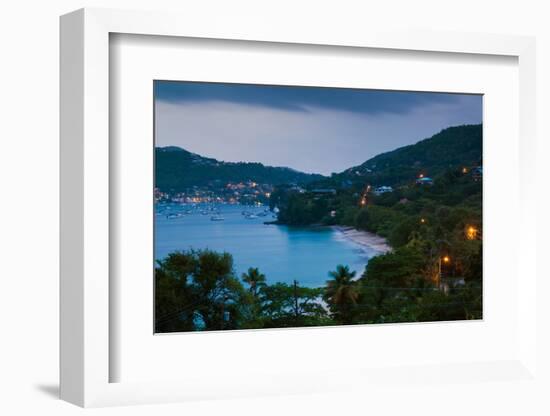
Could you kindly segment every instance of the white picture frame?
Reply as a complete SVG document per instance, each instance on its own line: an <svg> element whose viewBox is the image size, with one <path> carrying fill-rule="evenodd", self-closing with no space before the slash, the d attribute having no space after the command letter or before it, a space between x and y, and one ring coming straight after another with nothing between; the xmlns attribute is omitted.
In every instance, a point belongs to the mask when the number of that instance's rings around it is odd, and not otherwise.
<svg viewBox="0 0 550 416"><path fill-rule="evenodd" d="M518 352L506 360L465 363L445 362L437 365L418 363L413 379L432 380L440 373L468 382L480 382L473 374L481 372L487 377L521 381L527 379L536 380L536 282L535 253L536 229L533 184L530 178L535 166L535 42L533 38L501 35L455 33L355 31L337 33L323 30L305 32L266 24L235 25L222 19L207 27L185 15L100 9L83 9L61 17L61 340L61 399L86 407L190 400L200 398L233 397L270 394L332 391L349 387L350 381L342 384L341 379L353 380L354 385L374 385L382 380L386 383L397 377L406 379L411 370L369 367L355 372L345 368L330 371L336 381L321 380L318 374L304 372L272 374L262 380L243 381L230 386L222 379L218 382L195 377L180 381L112 382L111 363L119 358L111 347L110 309L114 308L109 276L113 265L110 256L110 172L113 168L109 150L110 118L109 38L111 33L293 44L420 51L448 54L498 55L518 58L519 72L519 211L517 262L523 273L522 284L517 293Z"/></svg>

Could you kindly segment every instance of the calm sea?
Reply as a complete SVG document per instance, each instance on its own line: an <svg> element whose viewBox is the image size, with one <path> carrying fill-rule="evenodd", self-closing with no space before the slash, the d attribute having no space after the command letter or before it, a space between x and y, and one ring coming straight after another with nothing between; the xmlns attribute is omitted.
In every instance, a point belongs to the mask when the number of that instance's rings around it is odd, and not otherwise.
<svg viewBox="0 0 550 416"><path fill-rule="evenodd" d="M346 239L340 232L327 227L311 228L301 228L276 225L267 225L263 222L273 220L273 214L266 211L264 207L249 207L237 205L191 206L158 204L156 209L155 224L155 257L160 260L169 253L177 250L196 249L210 249L233 254L235 271L240 275L250 267L258 267L269 283L280 282L292 283L295 278L301 286L316 287L323 286L328 278L328 272L335 269L338 264L347 265L360 276L367 262L375 253L366 248Z"/></svg>

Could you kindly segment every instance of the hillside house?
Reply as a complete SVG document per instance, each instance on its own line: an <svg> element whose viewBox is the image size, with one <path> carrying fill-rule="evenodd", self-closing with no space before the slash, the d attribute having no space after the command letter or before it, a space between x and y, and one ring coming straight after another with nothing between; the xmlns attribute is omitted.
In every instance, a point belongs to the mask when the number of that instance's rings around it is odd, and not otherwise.
<svg viewBox="0 0 550 416"><path fill-rule="evenodd" d="M336 191L335 189L327 188L320 188L316 189L313 189L311 192L316 195L336 195Z"/></svg>
<svg viewBox="0 0 550 416"><path fill-rule="evenodd" d="M426 186L426 185L430 186L433 185L433 179L432 179L429 177L421 177L416 180L416 184L422 186Z"/></svg>
<svg viewBox="0 0 550 416"><path fill-rule="evenodd" d="M393 188L390 186L378 186L380 187L376 187L373 191L374 194L378 196L379 195L381 195L385 193L393 192Z"/></svg>
<svg viewBox="0 0 550 416"><path fill-rule="evenodd" d="M472 169L471 175L472 174L473 181L478 181L482 180L483 173L483 169L482 166L477 166L476 168Z"/></svg>

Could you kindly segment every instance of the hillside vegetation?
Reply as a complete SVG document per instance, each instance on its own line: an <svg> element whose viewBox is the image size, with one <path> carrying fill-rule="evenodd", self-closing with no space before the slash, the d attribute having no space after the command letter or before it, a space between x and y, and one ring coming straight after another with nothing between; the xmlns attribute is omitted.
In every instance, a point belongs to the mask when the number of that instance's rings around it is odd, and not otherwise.
<svg viewBox="0 0 550 416"><path fill-rule="evenodd" d="M266 166L260 163L238 162L225 162L210 158L206 158L177 147L155 148L155 179L156 187L163 192L182 192L194 186L206 186L215 182L221 183L253 181L261 183L274 185L286 183L306 183L321 179L322 175L308 174L284 167L276 167Z"/></svg>
<svg viewBox="0 0 550 416"><path fill-rule="evenodd" d="M327 273L329 278L323 288L305 288L279 283L268 285L265 275L254 265L242 276L234 275L232 254L201 251L173 253L158 263L156 270L156 329L161 332L197 330L258 328L400 322L415 322L478 319L483 318L482 279L482 125L468 125L448 128L428 139L377 156L358 166L327 178L303 174L282 168L269 168L259 164L229 164L203 158L181 150L157 149L157 172L162 175L162 187L186 186L216 179L252 178L279 183L269 195L270 206L279 208L278 223L294 226L305 226L314 224L347 226L376 233L387 238L392 247L390 252L370 259L364 270L352 270L342 263Z"/></svg>
<svg viewBox="0 0 550 416"><path fill-rule="evenodd" d="M375 233L387 238L393 249L391 253L372 258L357 283L349 284L358 294L346 318L353 322L393 322L482 318L482 304L482 125L450 127L428 139L375 157L359 166L310 185L305 192L299 193L287 187L279 187L272 193L270 203L280 209L278 223L300 226L315 224L347 226ZM388 186L385 193L376 192L378 186ZM430 179L421 183L416 182L421 177Z"/></svg>
<svg viewBox="0 0 550 416"><path fill-rule="evenodd" d="M331 181L333 185L338 185L338 181L349 180L356 182L368 182L373 185L392 185L408 182L420 172L424 172L430 176L434 177L449 169L454 169L466 166L482 165L482 125L464 125L447 128L431 137L420 141L415 144L402 147L389 152L380 154L355 167L350 168L340 174L334 176Z"/></svg>

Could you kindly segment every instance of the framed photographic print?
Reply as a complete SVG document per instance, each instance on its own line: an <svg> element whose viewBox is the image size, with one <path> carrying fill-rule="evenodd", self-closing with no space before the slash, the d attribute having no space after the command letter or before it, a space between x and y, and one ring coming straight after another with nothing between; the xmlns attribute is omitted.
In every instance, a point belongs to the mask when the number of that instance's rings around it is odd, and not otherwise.
<svg viewBox="0 0 550 416"><path fill-rule="evenodd" d="M170 81L155 80L155 333L175 332L482 319L482 95L335 88Z"/></svg>
<svg viewBox="0 0 550 416"><path fill-rule="evenodd" d="M61 17L61 244L61 398L82 406L96 406L369 389L376 392L398 379L402 389L431 383L536 382L536 272L530 174L534 166L534 42L530 38L468 34L387 33L373 29L357 35L314 30L310 32L253 23L235 33L229 21L208 29L190 16L88 9Z"/></svg>

